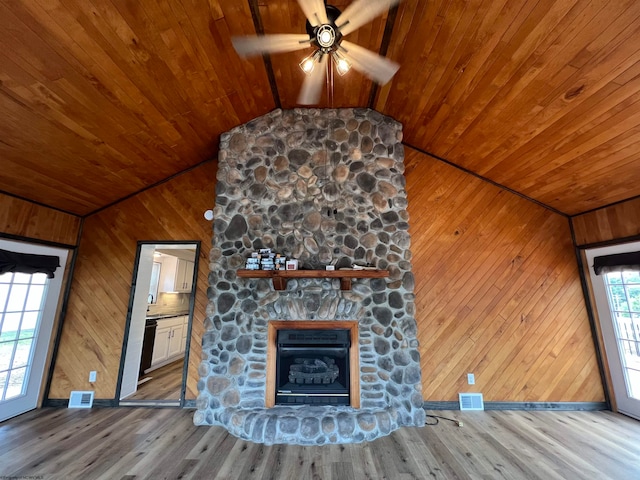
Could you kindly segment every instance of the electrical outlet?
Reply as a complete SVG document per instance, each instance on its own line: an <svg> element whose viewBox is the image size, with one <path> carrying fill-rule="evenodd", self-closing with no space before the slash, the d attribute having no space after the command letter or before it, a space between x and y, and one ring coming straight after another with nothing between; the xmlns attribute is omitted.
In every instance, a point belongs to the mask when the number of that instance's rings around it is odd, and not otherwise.
<svg viewBox="0 0 640 480"><path fill-rule="evenodd" d="M89 376L89 382L91 383L96 382L97 376L97 371L90 371Z"/></svg>
<svg viewBox="0 0 640 480"><path fill-rule="evenodd" d="M467 380L469 385L474 385L475 383L475 375L472 373L468 373L467 376Z"/></svg>

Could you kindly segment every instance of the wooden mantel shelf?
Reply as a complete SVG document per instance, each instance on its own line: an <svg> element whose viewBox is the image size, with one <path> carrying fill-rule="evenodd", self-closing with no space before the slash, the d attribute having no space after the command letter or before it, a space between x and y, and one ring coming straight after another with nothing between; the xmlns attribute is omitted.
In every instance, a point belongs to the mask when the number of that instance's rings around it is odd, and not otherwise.
<svg viewBox="0 0 640 480"><path fill-rule="evenodd" d="M286 288L288 279L297 278L339 278L341 290L351 290L351 280L354 278L384 278L389 276L389 270L255 270L241 269L237 271L237 276L243 278L272 278L273 284L275 290L285 290Z"/></svg>

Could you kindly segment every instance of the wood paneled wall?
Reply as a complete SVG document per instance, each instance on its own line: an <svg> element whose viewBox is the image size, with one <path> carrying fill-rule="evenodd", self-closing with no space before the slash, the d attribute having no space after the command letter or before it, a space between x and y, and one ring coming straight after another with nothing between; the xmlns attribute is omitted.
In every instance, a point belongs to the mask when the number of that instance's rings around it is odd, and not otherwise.
<svg viewBox="0 0 640 480"><path fill-rule="evenodd" d="M416 307L420 345L424 399L434 401L458 400L458 392L476 391L484 393L486 401L603 401L604 396L570 233L568 219L410 148L406 148L406 169L414 270L416 281ZM466 382L466 372L475 373L477 385L469 386Z"/></svg>
<svg viewBox="0 0 640 480"><path fill-rule="evenodd" d="M197 368L200 362L201 340L207 303L208 261L211 239L211 223L203 218L204 211L213 207L216 167L216 162L208 162L195 169L86 218L81 239L68 307L53 376L49 398L68 398L70 390L95 389L96 398L105 399L115 398L116 387L137 245L137 241L200 240L201 244L189 363L189 378L187 388L187 398L196 398ZM96 370L99 378L92 389L88 381L88 370Z"/></svg>
<svg viewBox="0 0 640 480"><path fill-rule="evenodd" d="M457 392L482 391L487 401L603 401L604 396L580 283L567 219L537 205L407 147L406 157L414 272L416 277L416 303L425 401L457 401ZM67 398L70 390L88 388L87 371L97 369L96 398L114 398L137 240L202 240L202 244L191 346L187 398L194 398L205 310L211 226L201 215L214 202L215 164L207 163L166 183L135 196L86 219L70 298L49 398ZM476 386L466 386L466 372L476 373Z"/></svg>
<svg viewBox="0 0 640 480"><path fill-rule="evenodd" d="M600 209L587 213L572 217L575 238L577 246L631 237L640 235L640 198L636 198L631 200Z"/></svg>
<svg viewBox="0 0 640 480"><path fill-rule="evenodd" d="M81 222L80 217L49 208L24 200L0 193L0 232L11 235L64 244L72 246L76 245L77 237Z"/></svg>

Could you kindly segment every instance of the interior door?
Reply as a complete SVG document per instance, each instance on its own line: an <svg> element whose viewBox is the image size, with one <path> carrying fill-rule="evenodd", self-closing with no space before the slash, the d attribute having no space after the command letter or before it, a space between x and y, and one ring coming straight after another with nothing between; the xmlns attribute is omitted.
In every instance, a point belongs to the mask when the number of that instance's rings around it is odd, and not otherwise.
<svg viewBox="0 0 640 480"><path fill-rule="evenodd" d="M50 340L58 304L67 257L67 250L23 243L0 240L0 248L14 252L44 255L54 255L60 257L60 264L53 279L48 279L46 275L41 273L32 274L8 273L0 275L0 422L37 407L45 368Z"/></svg>
<svg viewBox="0 0 640 480"><path fill-rule="evenodd" d="M596 275L593 266L595 257L640 251L640 243L633 243L586 250L586 256L589 267L594 296L608 363L611 374L613 392L618 410L622 413L640 419L640 267Z"/></svg>

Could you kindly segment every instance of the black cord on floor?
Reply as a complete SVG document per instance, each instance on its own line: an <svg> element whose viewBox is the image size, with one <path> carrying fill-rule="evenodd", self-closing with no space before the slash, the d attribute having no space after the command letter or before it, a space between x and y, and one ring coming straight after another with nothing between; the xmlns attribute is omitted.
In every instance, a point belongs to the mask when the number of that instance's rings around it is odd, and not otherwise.
<svg viewBox="0 0 640 480"><path fill-rule="evenodd" d="M426 415L426 417L429 417L434 418L435 421L433 423L429 423L428 418L427 419L425 422L425 426L433 426L438 424L439 423L439 419L437 417L433 417L429 415Z"/></svg>
<svg viewBox="0 0 640 480"><path fill-rule="evenodd" d="M425 426L433 426L438 424L439 423L439 419L447 420L452 422L456 424L456 425L460 427L462 426L462 422L459 421L451 418L435 415L425 414L426 418L431 418L435 420L432 424L427 421L425 422Z"/></svg>

